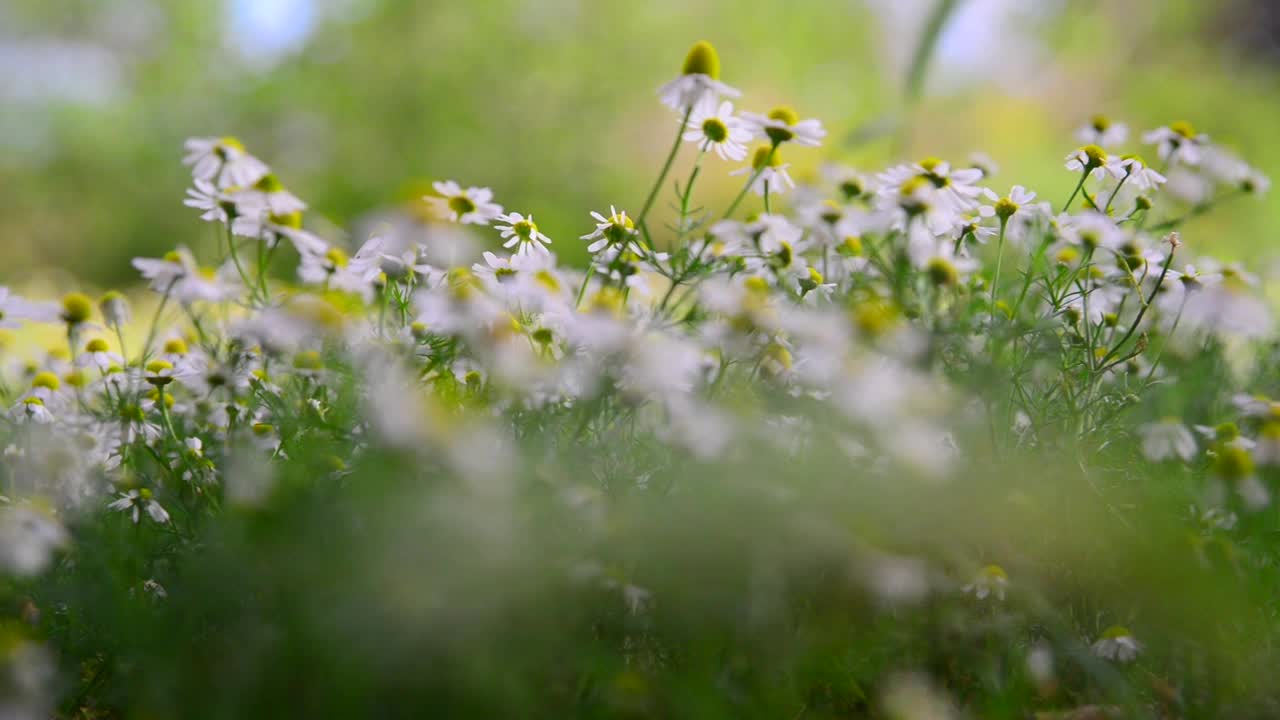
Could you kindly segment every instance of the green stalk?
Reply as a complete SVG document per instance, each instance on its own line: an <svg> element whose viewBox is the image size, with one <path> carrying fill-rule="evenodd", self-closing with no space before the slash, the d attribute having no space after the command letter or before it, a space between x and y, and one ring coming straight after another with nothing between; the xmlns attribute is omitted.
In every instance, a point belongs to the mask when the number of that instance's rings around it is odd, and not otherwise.
<svg viewBox="0 0 1280 720"><path fill-rule="evenodd" d="M651 209L662 186L671 168L678 153L686 127L693 108L692 103L686 110L682 119L673 144L661 171L646 200L640 213L635 220L636 225L643 223L648 213Z"/></svg>

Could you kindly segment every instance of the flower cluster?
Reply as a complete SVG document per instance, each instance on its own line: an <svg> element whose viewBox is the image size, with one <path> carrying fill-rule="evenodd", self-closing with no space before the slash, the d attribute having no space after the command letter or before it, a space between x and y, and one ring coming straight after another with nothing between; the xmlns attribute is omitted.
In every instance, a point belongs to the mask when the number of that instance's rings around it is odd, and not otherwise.
<svg viewBox="0 0 1280 720"><path fill-rule="evenodd" d="M764 114L736 112L714 48L700 42L660 96L677 114L675 142L646 201L583 215L584 269L561 265L532 213L506 212L490 189L439 181L425 200L434 220L387 227L353 245L305 229L308 207L234 138L193 138L186 146L193 185L185 202L221 232L218 248L183 247L133 263L152 294L140 319L120 293L41 304L0 289L0 325L62 325L69 345L3 375L5 468L0 477L0 569L19 576L38 575L68 544L77 517L104 513L126 525L157 528L185 540L193 519L264 501L271 493L272 471L322 438L338 449L328 463L336 479L373 448L431 449L455 474L502 479L520 462L517 446L535 428L603 454L650 442L665 453L714 462L758 443L797 456L818 439L829 440L868 477L945 480L976 459L1076 448L1099 452L1117 437L1135 437L1131 455L1198 471L1196 524L1214 517L1214 532L1230 532L1237 513L1267 506L1280 462L1280 404L1241 395L1233 425L1212 417L1152 419L1148 401L1179 366L1205 349L1274 338L1270 308L1258 293L1259 279L1241 267L1201 256L1191 263L1179 232L1186 221L1237 195L1266 191L1264 176L1182 122L1145 134L1160 164L1115 150L1128 140L1127 128L1098 117L1079 134L1087 144L1067 155L1061 206L1022 186L994 186L989 165L927 158L872 172L827 165L818 181L797 188L781 152L822 145L823 125L782 106ZM741 166L741 191L721 212L699 208L693 200L708 155ZM988 563L961 590L988 607L1012 601L1016 587L1002 566ZM656 201L686 142L696 155L667 217L656 223ZM1102 659L1133 662L1143 647L1125 629L1113 627L1091 646ZM661 601L640 585L611 578L632 613ZM297 253L295 282L271 274L289 246ZM932 584L894 570L894 587L924 589ZM654 470L637 459L628 472L638 485ZM155 577L139 577L155 598L165 594ZM467 254L487 239L494 249Z"/></svg>

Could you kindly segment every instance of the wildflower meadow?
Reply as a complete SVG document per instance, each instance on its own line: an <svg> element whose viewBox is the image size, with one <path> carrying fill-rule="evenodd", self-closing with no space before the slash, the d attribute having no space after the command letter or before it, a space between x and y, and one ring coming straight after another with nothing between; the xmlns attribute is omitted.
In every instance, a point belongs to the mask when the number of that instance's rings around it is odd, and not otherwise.
<svg viewBox="0 0 1280 720"><path fill-rule="evenodd" d="M764 107L730 83L750 71L701 41L651 85L667 111L663 144L642 149L653 180L648 193L578 210L580 233L549 236L535 207L511 207L485 177L436 181L405 216L335 235L289 187L290 171L232 137L193 137L171 155L189 170L189 232L161 256L134 258L138 289L43 298L0 287L0 326L58 338L52 350L0 370L0 718L497 717L952 718L1277 717L1280 703L1280 334L1258 269L1215 259L1187 221L1210 213L1257 213L1270 181L1209 128L1178 121L1150 129L1099 116L1054 146L1056 182L1026 187L986 156L905 159L884 169L828 164L808 183L791 174L793 158L821 161L833 138L803 107ZM708 176L736 178L728 202L702 191ZM586 263L559 263L557 253L572 246ZM180 198L182 186L144 188Z"/></svg>

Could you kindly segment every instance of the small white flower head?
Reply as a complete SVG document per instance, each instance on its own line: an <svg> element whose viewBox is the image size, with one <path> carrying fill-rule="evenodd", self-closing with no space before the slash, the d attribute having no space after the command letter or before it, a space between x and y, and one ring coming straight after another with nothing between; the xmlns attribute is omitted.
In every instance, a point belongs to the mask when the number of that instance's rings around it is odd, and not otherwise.
<svg viewBox="0 0 1280 720"><path fill-rule="evenodd" d="M1159 462L1174 458L1189 462L1195 457L1197 447L1195 440L1189 428L1177 418L1167 418L1160 421L1141 426L1138 431L1142 439L1142 452L1148 461Z"/></svg>
<svg viewBox="0 0 1280 720"><path fill-rule="evenodd" d="M1255 168L1251 167L1245 167L1240 170L1237 180L1238 187L1247 194L1262 195L1267 193L1271 186L1270 178Z"/></svg>
<svg viewBox="0 0 1280 720"><path fill-rule="evenodd" d="M501 216L496 219L502 224L494 224L504 240L503 247L510 249L515 248L516 255L524 255L537 252L545 254L550 253L546 246L552 242L546 235L540 232L531 214L527 216L513 212Z"/></svg>
<svg viewBox="0 0 1280 720"><path fill-rule="evenodd" d="M1059 216L1057 224L1062 238L1068 243L1088 249L1105 249L1117 251L1129 240L1125 233L1110 217L1093 210L1087 210L1079 214Z"/></svg>
<svg viewBox="0 0 1280 720"><path fill-rule="evenodd" d="M767 191L773 194L780 194L789 188L794 188L795 184L787 171L789 165L782 162L780 149L762 145L754 151L750 165L731 172L731 176L758 174L752 186L752 190L757 194L763 196Z"/></svg>
<svg viewBox="0 0 1280 720"><path fill-rule="evenodd" d="M1143 646L1132 635L1127 628L1120 626L1113 626L1105 631L1101 637L1091 647L1092 652L1098 657L1120 663L1128 663L1134 661L1142 650Z"/></svg>
<svg viewBox="0 0 1280 720"><path fill-rule="evenodd" d="M962 591L975 597L980 600L984 600L990 597L1001 601L1005 600L1008 583L1008 575L999 565L992 564L985 567L980 571L972 582L963 586Z"/></svg>
<svg viewBox="0 0 1280 720"><path fill-rule="evenodd" d="M1167 178L1160 173L1150 168L1140 156L1134 155L1127 155L1120 158L1117 162L1117 166L1120 180L1124 181L1129 186L1140 191L1150 191L1167 182Z"/></svg>
<svg viewBox="0 0 1280 720"><path fill-rule="evenodd" d="M108 343L101 338L93 338L86 343L82 353L76 358L75 363L78 367L92 367L104 373L112 367L123 367L124 361L120 355L110 351Z"/></svg>
<svg viewBox="0 0 1280 720"><path fill-rule="evenodd" d="M633 221L624 210L620 212L611 205L608 218L598 212L592 211L591 216L596 222L595 230L580 238L591 242L586 249L593 254L609 246L623 246L638 233Z"/></svg>
<svg viewBox="0 0 1280 720"><path fill-rule="evenodd" d="M733 104L727 100L717 104L713 97L706 97L695 106L686 124L683 139L687 142L692 142L704 151L711 150L724 160L740 161L747 156L747 144L752 138L752 131L746 127L741 119L733 115Z"/></svg>
<svg viewBox="0 0 1280 720"><path fill-rule="evenodd" d="M55 418L46 405L43 397L33 394L24 398L10 410L10 418L18 422L24 422L44 425L52 423Z"/></svg>
<svg viewBox="0 0 1280 720"><path fill-rule="evenodd" d="M1242 442L1235 441L1219 444L1213 448L1212 472L1215 477L1233 486L1250 510L1261 510L1270 504L1270 492L1258 478L1255 471L1255 459L1249 449Z"/></svg>
<svg viewBox="0 0 1280 720"><path fill-rule="evenodd" d="M975 152L970 154L968 159L970 168L980 170L984 180L992 177L999 173L999 166L994 159L984 152Z"/></svg>
<svg viewBox="0 0 1280 720"><path fill-rule="evenodd" d="M59 312L57 306L51 303L39 303L27 300L11 293L7 287L0 287L0 328L11 329L21 327L21 320L30 320L40 322L56 322L59 318Z"/></svg>
<svg viewBox="0 0 1280 720"><path fill-rule="evenodd" d="M99 300L99 310L107 326L114 328L118 328L128 325L131 320L131 309L127 298L119 292L113 290L105 293Z"/></svg>
<svg viewBox="0 0 1280 720"><path fill-rule="evenodd" d="M756 135L762 139L766 139L776 146L788 142L815 147L821 144L822 139L826 136L826 132L819 120L813 119L801 120L795 110L788 106L779 106L770 111L767 115L752 113L743 113L743 119Z"/></svg>
<svg viewBox="0 0 1280 720"><path fill-rule="evenodd" d="M1079 141L1087 145L1096 145L1103 148L1113 148L1126 142L1129 134L1129 127L1123 123L1114 123L1104 115L1096 115L1085 125L1078 129L1076 136Z"/></svg>
<svg viewBox="0 0 1280 720"><path fill-rule="evenodd" d="M243 145L234 137L209 138L191 138L185 141L186 154L182 163L191 166L193 179L212 183L218 189L251 186L270 172L267 165L248 153Z"/></svg>
<svg viewBox="0 0 1280 720"><path fill-rule="evenodd" d="M69 534L51 513L30 505L11 505L0 503L0 571L20 576L30 576L42 572L49 564L55 551L65 546L69 540Z"/></svg>
<svg viewBox="0 0 1280 720"><path fill-rule="evenodd" d="M983 195L990 201L991 205L984 205L979 208L979 214L985 218L996 217L1002 222L1007 222L1018 214L1029 215L1040 209L1032 204L1037 194L1027 190L1022 185L1015 185L1007 196L1001 197L989 189L983 189Z"/></svg>
<svg viewBox="0 0 1280 720"><path fill-rule="evenodd" d="M679 112L691 112L695 105L707 96L715 100L723 97L737 98L742 93L720 81L720 59L714 46L706 41L700 41L693 46L687 56L680 76L664 85L659 90L660 99L665 105Z"/></svg>
<svg viewBox="0 0 1280 720"><path fill-rule="evenodd" d="M1161 127L1144 134L1143 139L1144 144L1156 146L1160 159L1171 165L1178 163L1194 166L1199 165L1202 158L1202 150L1208 142L1208 136L1197 133L1189 122L1179 121L1167 126Z"/></svg>
<svg viewBox="0 0 1280 720"><path fill-rule="evenodd" d="M81 292L72 292L63 296L62 303L61 319L68 325L77 327L86 324L92 317L95 306L91 298Z"/></svg>
<svg viewBox="0 0 1280 720"><path fill-rule="evenodd" d="M158 388L163 388L175 380L183 378L190 371L183 365L177 365L167 360L156 358L145 365L143 378L146 382Z"/></svg>
<svg viewBox="0 0 1280 720"><path fill-rule="evenodd" d="M429 196L425 198L431 208L446 219L462 224L488 225L494 220L500 218L503 212L502 206L492 202L493 194L489 188L471 187L463 189L456 181L433 182L433 188L439 196Z"/></svg>
<svg viewBox="0 0 1280 720"><path fill-rule="evenodd" d="M1065 158L1065 168L1073 172L1083 172L1088 174L1092 177L1099 177L1108 172L1113 158L1101 147L1094 144L1088 144L1074 151Z"/></svg>
<svg viewBox="0 0 1280 720"><path fill-rule="evenodd" d="M183 205L202 211L201 219L210 222L228 223L236 210L236 202L229 194L220 190L209 181L199 179L195 179L193 183L194 187L186 190L187 197L183 200Z"/></svg>
<svg viewBox="0 0 1280 720"><path fill-rule="evenodd" d="M1254 449L1254 456L1257 463L1264 466L1280 466L1280 419L1271 418L1265 421L1259 430Z"/></svg>
<svg viewBox="0 0 1280 720"><path fill-rule="evenodd" d="M150 489L142 488L120 493L117 499L108 505L109 509L129 514L133 523L137 524L140 520L143 509L154 522L161 524L168 523L170 518L168 513L154 497Z"/></svg>

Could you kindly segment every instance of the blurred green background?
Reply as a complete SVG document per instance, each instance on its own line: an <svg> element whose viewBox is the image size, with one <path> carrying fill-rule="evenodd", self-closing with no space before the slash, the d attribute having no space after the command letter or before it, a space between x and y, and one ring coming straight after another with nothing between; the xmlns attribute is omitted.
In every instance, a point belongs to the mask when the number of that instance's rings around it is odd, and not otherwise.
<svg viewBox="0 0 1280 720"><path fill-rule="evenodd" d="M962 160L974 149L989 152L1003 168L995 185L1028 184L1059 205L1072 188L1060 159L1077 144L1072 131L1097 111L1130 123L1134 132L1184 118L1274 176L1280 165L1275 129L1280 113L1279 11L1273 0L960 0L940 38L920 103L908 111L903 90L909 60L936 0L809 0L787 3L728 0L568 0L447 2L426 0L3 0L0 13L0 239L6 251L0 282L22 286L36 278L80 278L96 285L132 283L129 257L213 240L181 200L189 179L180 162L182 139L194 135L237 135L314 208L307 222L327 235L418 193L427 180L446 178L493 187L508 209L534 213L564 259L580 260L590 209L639 206L674 132L674 117L656 101L655 89L675 74L690 43L706 37L719 45L726 81L744 90L743 106L760 112L782 101L823 120L831 131L828 146L788 156L800 178L833 158L873 171L896 157L934 155ZM1231 256L1265 255L1280 223L1280 203L1266 198L1191 224L1185 235L1195 248ZM713 162L707 192L728 196L737 185Z"/></svg>

